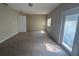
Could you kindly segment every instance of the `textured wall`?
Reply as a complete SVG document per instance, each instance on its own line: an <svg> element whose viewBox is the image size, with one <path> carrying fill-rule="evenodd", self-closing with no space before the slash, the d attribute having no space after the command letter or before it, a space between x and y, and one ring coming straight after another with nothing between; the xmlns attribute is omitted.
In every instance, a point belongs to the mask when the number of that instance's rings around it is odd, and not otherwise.
<svg viewBox="0 0 79 59"><path fill-rule="evenodd" d="M27 15L27 30L44 30L45 28L46 21L46 17L43 15Z"/></svg>
<svg viewBox="0 0 79 59"><path fill-rule="evenodd" d="M8 37L12 35L17 32L17 12L10 8L6 7L0 6L0 42L4 40Z"/></svg>

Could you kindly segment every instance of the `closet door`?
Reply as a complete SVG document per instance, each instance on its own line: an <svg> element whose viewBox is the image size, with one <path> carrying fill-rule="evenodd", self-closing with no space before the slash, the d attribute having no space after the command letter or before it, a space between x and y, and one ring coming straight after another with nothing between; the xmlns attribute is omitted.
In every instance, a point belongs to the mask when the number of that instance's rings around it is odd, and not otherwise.
<svg viewBox="0 0 79 59"><path fill-rule="evenodd" d="M18 16L18 32L26 32L27 30L26 20L26 16Z"/></svg>

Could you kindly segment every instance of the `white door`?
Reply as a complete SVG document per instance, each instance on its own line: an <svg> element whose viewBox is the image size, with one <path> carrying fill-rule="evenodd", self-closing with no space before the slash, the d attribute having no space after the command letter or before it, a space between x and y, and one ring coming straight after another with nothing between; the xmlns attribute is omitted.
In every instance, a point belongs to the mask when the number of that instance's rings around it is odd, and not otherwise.
<svg viewBox="0 0 79 59"><path fill-rule="evenodd" d="M26 21L26 16L18 16L18 32L26 32L27 31L26 28L27 28Z"/></svg>

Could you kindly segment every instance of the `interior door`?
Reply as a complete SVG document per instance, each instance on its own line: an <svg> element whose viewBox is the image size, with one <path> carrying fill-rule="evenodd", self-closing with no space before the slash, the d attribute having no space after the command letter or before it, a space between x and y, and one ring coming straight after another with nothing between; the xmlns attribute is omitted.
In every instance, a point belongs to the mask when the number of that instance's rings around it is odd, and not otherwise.
<svg viewBox="0 0 79 59"><path fill-rule="evenodd" d="M75 38L76 34L77 26L79 19L78 21L79 17L79 8L74 8L76 9L72 9L64 12L63 13L62 17L63 16L62 26L61 33L62 31L61 38L62 42L61 43L62 47L71 55L72 55L73 46L76 39L75 40L76 36Z"/></svg>
<svg viewBox="0 0 79 59"><path fill-rule="evenodd" d="M27 31L26 28L27 30L26 20L26 16L18 16L18 32L26 32Z"/></svg>

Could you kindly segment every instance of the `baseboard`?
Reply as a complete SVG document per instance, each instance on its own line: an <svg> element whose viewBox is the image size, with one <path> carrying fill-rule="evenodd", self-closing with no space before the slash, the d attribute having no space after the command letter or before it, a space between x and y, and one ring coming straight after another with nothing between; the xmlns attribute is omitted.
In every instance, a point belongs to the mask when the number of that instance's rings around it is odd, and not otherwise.
<svg viewBox="0 0 79 59"><path fill-rule="evenodd" d="M17 32L13 34L0 41L0 43L1 43L8 39L12 37L16 34L19 32Z"/></svg>

